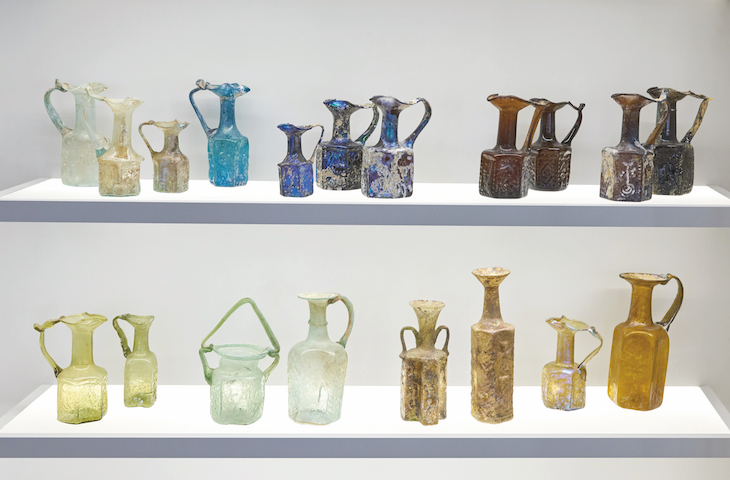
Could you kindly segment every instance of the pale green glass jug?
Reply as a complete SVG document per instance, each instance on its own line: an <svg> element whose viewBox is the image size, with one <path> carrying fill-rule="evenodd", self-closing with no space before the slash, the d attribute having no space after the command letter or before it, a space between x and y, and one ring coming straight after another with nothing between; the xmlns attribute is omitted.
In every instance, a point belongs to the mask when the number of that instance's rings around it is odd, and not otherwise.
<svg viewBox="0 0 730 480"><path fill-rule="evenodd" d="M294 422L321 425L332 423L340 418L348 358L344 347L351 333L354 322L354 312L352 304L347 298L336 293L305 293L297 296L309 302L310 313L308 338L293 346L288 355L288 393L289 415ZM327 306L341 300L348 310L348 323L345 333L336 343L329 339L325 314Z"/></svg>
<svg viewBox="0 0 730 480"><path fill-rule="evenodd" d="M113 325L120 338L122 350L126 360L124 374L124 403L126 407L151 407L155 403L157 396L157 381L158 367L156 355L149 350L149 332L154 316L140 316L129 314L125 314L113 318ZM124 320L131 324L135 329L133 349L129 349L126 335L119 325L118 319Z"/></svg>
<svg viewBox="0 0 730 480"><path fill-rule="evenodd" d="M203 367L206 381L210 386L210 413L214 421L220 424L232 424L247 425L255 422L262 416L265 396L265 384L270 374L279 362L280 345L269 325L253 300L249 298L244 298L234 305L201 343L199 354ZM263 347L247 344L205 345L209 338L218 330L234 311L244 304L250 304L258 317L273 347ZM219 368L210 368L204 354L214 351L219 357ZM272 364L262 372L258 367L258 361L267 356L274 358Z"/></svg>
<svg viewBox="0 0 730 480"><path fill-rule="evenodd" d="M40 345L43 355L52 367L57 378L57 420L64 423L76 424L99 420L106 414L107 406L107 371L93 363L93 331L108 319L101 315L83 313L78 315L63 316L58 319L48 321L42 324L35 324L34 328L40 333ZM65 324L72 330L72 358L69 366L63 369L52 359L45 347L45 330L61 322Z"/></svg>

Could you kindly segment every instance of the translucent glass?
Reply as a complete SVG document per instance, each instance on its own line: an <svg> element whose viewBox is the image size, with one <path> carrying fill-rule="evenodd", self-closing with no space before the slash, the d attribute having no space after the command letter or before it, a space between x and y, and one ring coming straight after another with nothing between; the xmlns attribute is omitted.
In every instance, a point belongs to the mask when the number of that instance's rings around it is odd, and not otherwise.
<svg viewBox="0 0 730 480"><path fill-rule="evenodd" d="M43 355L52 367L57 378L58 387L57 392L57 420L64 423L75 424L99 420L106 414L107 406L107 371L93 363L93 331L100 325L107 320L105 316L83 313L48 321L41 325L35 323L34 328L41 333L40 344ZM52 359L45 347L45 330L60 322L65 323L72 331L72 358L69 366L63 369Z"/></svg>
<svg viewBox="0 0 730 480"><path fill-rule="evenodd" d="M153 316L141 316L126 314L114 318L113 325L120 337L123 353L126 358L124 376L124 404L128 407L150 407L156 402L157 384L157 358L149 349L149 329L154 318ZM132 350L128 349L127 339L123 331L119 326L118 319L126 320L135 328L134 345Z"/></svg>
<svg viewBox="0 0 730 480"><path fill-rule="evenodd" d="M168 122L161 122L149 121L139 125L138 130L149 150L152 157L154 173L153 178L153 189L158 192L169 193L179 193L187 191L189 186L189 159L179 150L179 133L188 126L188 122L174 121ZM144 135L141 127L146 125L154 125L164 133L164 144L162 150L155 152Z"/></svg>

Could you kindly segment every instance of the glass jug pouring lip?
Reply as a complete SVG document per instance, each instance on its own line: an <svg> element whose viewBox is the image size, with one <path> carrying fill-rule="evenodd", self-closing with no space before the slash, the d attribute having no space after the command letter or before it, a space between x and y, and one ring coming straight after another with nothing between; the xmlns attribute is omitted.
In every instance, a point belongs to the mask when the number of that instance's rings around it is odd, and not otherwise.
<svg viewBox="0 0 730 480"><path fill-rule="evenodd" d="M251 91L249 87L235 83L212 84L201 79L199 79L195 82L197 87L202 90L207 90L221 97L239 97Z"/></svg>
<svg viewBox="0 0 730 480"><path fill-rule="evenodd" d="M482 268L476 269L471 273L478 276L504 276L508 275L512 272L506 268L498 267L490 267L486 268Z"/></svg>
<svg viewBox="0 0 730 480"><path fill-rule="evenodd" d="M568 329L576 332L581 331L588 331L591 327L584 322L576 320L570 319L564 316L560 318L552 318L546 319L546 323L556 329Z"/></svg>
<svg viewBox="0 0 730 480"><path fill-rule="evenodd" d="M414 300L409 302L409 304L412 308L427 309L441 309L445 307L445 303L440 301L428 300Z"/></svg>
<svg viewBox="0 0 730 480"><path fill-rule="evenodd" d="M297 295L299 299L312 300L330 300L337 299L341 296L339 294L331 292L315 292L311 293L302 293Z"/></svg>
<svg viewBox="0 0 730 480"><path fill-rule="evenodd" d="M622 273L618 276L626 280L634 280L652 282L665 283L669 281L670 277L665 274L636 273L629 272L627 273Z"/></svg>
<svg viewBox="0 0 730 480"><path fill-rule="evenodd" d="M245 360L250 361L263 359L273 351L271 348L248 344L222 344L220 345L214 345L212 350L221 357L236 360Z"/></svg>

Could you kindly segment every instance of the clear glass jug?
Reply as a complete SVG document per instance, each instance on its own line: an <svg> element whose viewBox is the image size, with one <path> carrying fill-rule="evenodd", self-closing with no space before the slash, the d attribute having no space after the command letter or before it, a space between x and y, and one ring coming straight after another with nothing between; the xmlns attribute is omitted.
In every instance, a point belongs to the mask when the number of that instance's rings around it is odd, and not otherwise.
<svg viewBox="0 0 730 480"><path fill-rule="evenodd" d="M120 338L122 350L126 359L124 373L124 403L126 407L151 407L155 403L157 396L157 381L158 367L156 355L149 348L149 332L154 316L140 316L129 314L124 314L114 318L112 323ZM134 339L133 350L129 349L126 335L118 323L120 319L129 322L134 328Z"/></svg>
<svg viewBox="0 0 730 480"><path fill-rule="evenodd" d="M83 313L78 315L63 316L58 319L48 321L42 324L35 324L34 328L40 333L40 348L45 358L52 368L57 379L57 418L60 422L74 424L100 420L107 412L107 370L94 364L93 355L93 331L107 320L105 316L93 314ZM69 327L72 333L72 350L70 366L62 369L52 358L46 349L45 342L45 331L58 323L64 323Z"/></svg>
<svg viewBox="0 0 730 480"><path fill-rule="evenodd" d="M234 305L201 343L199 354L203 367L205 379L210 386L210 411L212 419L219 424L231 424L248 425L258 420L263 414L265 391L265 384L274 368L278 365L280 346L272 330L254 301L245 297ZM205 345L208 340L241 305L251 305L274 348L243 344ZM208 363L205 354L213 351L219 356L219 368L211 368ZM274 358L272 363L264 372L259 369L258 362L268 356Z"/></svg>
<svg viewBox="0 0 730 480"><path fill-rule="evenodd" d="M307 338L293 346L288 355L288 393L289 415L294 422L321 425L332 423L340 418L348 358L344 347L351 333L354 322L354 313L353 306L347 298L336 293L303 293L298 297L308 301L310 310L309 331ZM326 306L341 300L348 310L348 324L345 332L338 342L333 342L328 336L326 316Z"/></svg>

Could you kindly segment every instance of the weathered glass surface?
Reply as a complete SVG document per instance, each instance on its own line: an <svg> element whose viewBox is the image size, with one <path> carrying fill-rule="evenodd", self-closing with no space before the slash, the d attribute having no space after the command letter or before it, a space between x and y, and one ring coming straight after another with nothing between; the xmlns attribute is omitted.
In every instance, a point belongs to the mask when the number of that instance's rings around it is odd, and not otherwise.
<svg viewBox="0 0 730 480"><path fill-rule="evenodd" d="M483 285L485 289L483 314L479 322L471 326L471 383L472 387L471 412L473 417L482 422L497 424L513 419L514 353L515 327L502 320L498 288L510 271L503 268L493 267L478 269L472 272Z"/></svg>
<svg viewBox="0 0 730 480"><path fill-rule="evenodd" d="M99 420L107 413L107 374L106 370L94 364L93 355L93 331L108 319L101 315L83 313L78 315L65 316L39 324L35 324L34 328L40 333L40 345L42 353L53 369L57 380L57 420L64 423L75 424ZM70 365L62 369L52 358L47 351L45 345L45 330L61 322L71 328L72 336L72 348Z"/></svg>
<svg viewBox="0 0 730 480"><path fill-rule="evenodd" d="M586 385L587 373L585 365L598 353L603 344L603 339L594 327L590 327L583 322L569 319L564 316L560 318L551 318L545 321L557 331L558 337L556 360L545 365L542 372L542 397L544 405L549 408L561 410L574 410L584 408L586 400ZM575 332L586 331L599 340L601 344L595 349L579 364L574 361Z"/></svg>
<svg viewBox="0 0 730 480"><path fill-rule="evenodd" d="M521 198L527 195L530 186L534 184L535 163L535 155L530 148L535 131L546 103L545 100L530 101L514 96L502 96L495 94L490 96L486 99L499 110L499 123L496 146L491 149L484 150L481 155L479 186L479 193L484 196L496 198ZM518 112L528 106L534 106L535 109L523 148L517 149L516 144L516 136Z"/></svg>
<svg viewBox="0 0 730 480"><path fill-rule="evenodd" d="M128 314L115 317L112 323L120 338L122 350L126 359L124 373L124 403L126 407L151 407L155 403L157 396L157 381L158 367L156 355L149 348L149 332L154 316L140 316ZM129 349L126 335L119 325L118 319L128 321L134 328L134 339L133 350Z"/></svg>
<svg viewBox="0 0 730 480"><path fill-rule="evenodd" d="M97 160L97 156L102 154L109 147L109 139L96 131L95 107L95 100L90 97L87 89L96 94L100 93L106 89L105 85L96 82L75 86L56 80L55 85L46 92L44 99L45 108L54 124L62 135L61 158L61 179L63 184L73 186L98 186L99 166ZM52 104L50 98L53 91L70 93L74 95L76 108L75 125L73 129L67 127Z"/></svg>
<svg viewBox="0 0 730 480"><path fill-rule="evenodd" d="M446 376L449 335L449 328L443 325L436 328L438 317L445 304L437 301L417 300L410 302L418 318L419 330L409 326L403 328L400 333L402 349L400 356L402 360L401 377L401 418L407 421L418 421L424 425L434 425L446 417L446 404L447 382ZM416 347L407 351L404 336L406 330L412 331L416 340ZM443 349L437 349L434 344L441 330L447 331Z"/></svg>
<svg viewBox="0 0 730 480"><path fill-rule="evenodd" d="M219 424L229 424L248 425L258 420L263 414L265 391L265 384L274 368L278 365L280 347L278 341L265 318L252 299L244 298L235 304L207 336L203 339L199 353L206 381L210 386L210 411L212 419ZM247 344L225 344L221 345L205 344L208 340L241 305L251 304L273 347L263 347ZM215 352L219 358L219 368L210 368L205 353ZM268 356L273 358L271 365L263 371L259 369L258 362Z"/></svg>
<svg viewBox="0 0 730 480"><path fill-rule="evenodd" d="M638 410L651 410L660 406L663 400L663 394L668 362L669 346L668 330L678 312L683 300L683 285L678 278L670 274L665 275L634 273L624 273L619 276L628 281L632 286L631 304L628 319L616 327L614 331L608 379L608 395L620 407ZM678 285L677 297L661 322L653 323L651 310L652 289L657 285L664 285L672 279L676 280Z"/></svg>
<svg viewBox="0 0 730 480"><path fill-rule="evenodd" d="M310 310L309 331L307 338L292 347L288 355L288 408L290 418L296 422L321 425L332 423L340 418L348 359L345 347L354 323L354 310L348 298L335 293L303 293L298 297L308 301ZM336 343L329 339L327 328L326 313L327 306L341 300L348 310L348 323L345 333Z"/></svg>
<svg viewBox="0 0 730 480"><path fill-rule="evenodd" d="M99 96L90 91L91 97L104 102L110 107L114 115L113 128L110 148L98 157L99 169L99 193L103 196L137 196L140 192L140 165L144 158L132 149L132 116L135 110L143 103L142 99L129 97L122 99L113 99Z"/></svg>
<svg viewBox="0 0 730 480"><path fill-rule="evenodd" d="M150 121L140 124L138 128L140 134L151 154L154 169L153 180L153 189L158 192L169 193L179 193L187 191L189 186L189 159L179 149L179 134L190 124L176 120L170 122L160 122ZM160 151L154 151L144 134L141 128L146 125L154 125L162 131L164 136L164 145Z"/></svg>
<svg viewBox="0 0 730 480"><path fill-rule="evenodd" d="M347 101L331 99L324 101L324 105L328 108L334 117L332 139L321 143L315 152L317 185L326 190L349 190L361 188L361 179L364 144L373 132L377 124L379 117L378 109L372 103L363 105L354 104ZM353 113L363 108L373 108L373 119L365 132L353 141L350 137L350 118Z"/></svg>
<svg viewBox="0 0 730 480"><path fill-rule="evenodd" d="M249 92L250 88L236 83L215 85L201 79L196 82L197 87L190 92L189 99L195 111L208 138L209 181L216 186L229 187L246 185L248 179L249 145L248 138L242 135L237 128L235 116L235 102L237 98ZM220 120L217 128L209 128L204 118L197 107L192 95L201 90L207 90L220 97Z"/></svg>
<svg viewBox="0 0 730 480"><path fill-rule="evenodd" d="M539 138L530 147L534 155L534 183L529 187L536 190L551 191L558 191L566 189L569 183L572 151L571 144L582 123L582 111L585 106L582 102L577 108L571 102L563 102L557 103L548 101L544 99L531 99L532 102L544 101L545 105L541 115ZM573 107L578 113L576 121L572 128L562 141L557 141L555 130L556 112L566 105Z"/></svg>
<svg viewBox="0 0 730 480"><path fill-rule="evenodd" d="M702 122L709 102L711 98L688 91L680 92L670 88L651 87L647 92L655 98L666 97L666 103L658 103L657 116L657 122L660 123L665 114L665 108L669 110L669 115L654 146L654 161L653 194L666 195L681 195L689 193L692 189L694 177L694 149L690 143L694 137ZM688 96L702 100L693 124L681 141L677 139L677 114L676 103Z"/></svg>
<svg viewBox="0 0 730 480"><path fill-rule="evenodd" d="M654 158L653 146L657 139L662 128L668 117L668 109L660 120L644 145L639 142L639 121L641 108L655 101L637 94L615 94L611 96L623 110L621 137L619 144L615 147L605 147L602 152L602 160L600 190L600 196L610 200L639 202L648 200L652 197ZM665 96L659 102L666 103Z"/></svg>
<svg viewBox="0 0 730 480"><path fill-rule="evenodd" d="M320 124L301 126L297 126L290 124L282 124L277 127L287 135L287 154L284 160L278 164L279 173L280 193L283 196L294 197L305 197L311 195L313 191L314 176L312 159L306 159L302 153L301 140L301 136L306 132L316 127L320 127L322 130L319 141L315 149L315 153L318 148L321 142L324 132L324 127Z"/></svg>
<svg viewBox="0 0 730 480"><path fill-rule="evenodd" d="M411 196L413 191L414 159L413 154L413 145L418 136L429 121L431 116L431 106L425 99L421 98L408 102L402 102L393 97L385 96L375 96L370 99L382 112L381 138L375 146L366 146L364 151L361 184L361 191L366 197L381 198L401 198ZM398 139L398 123L400 113L407 108L420 102L424 104L425 112L421 121L412 134L401 143Z"/></svg>

